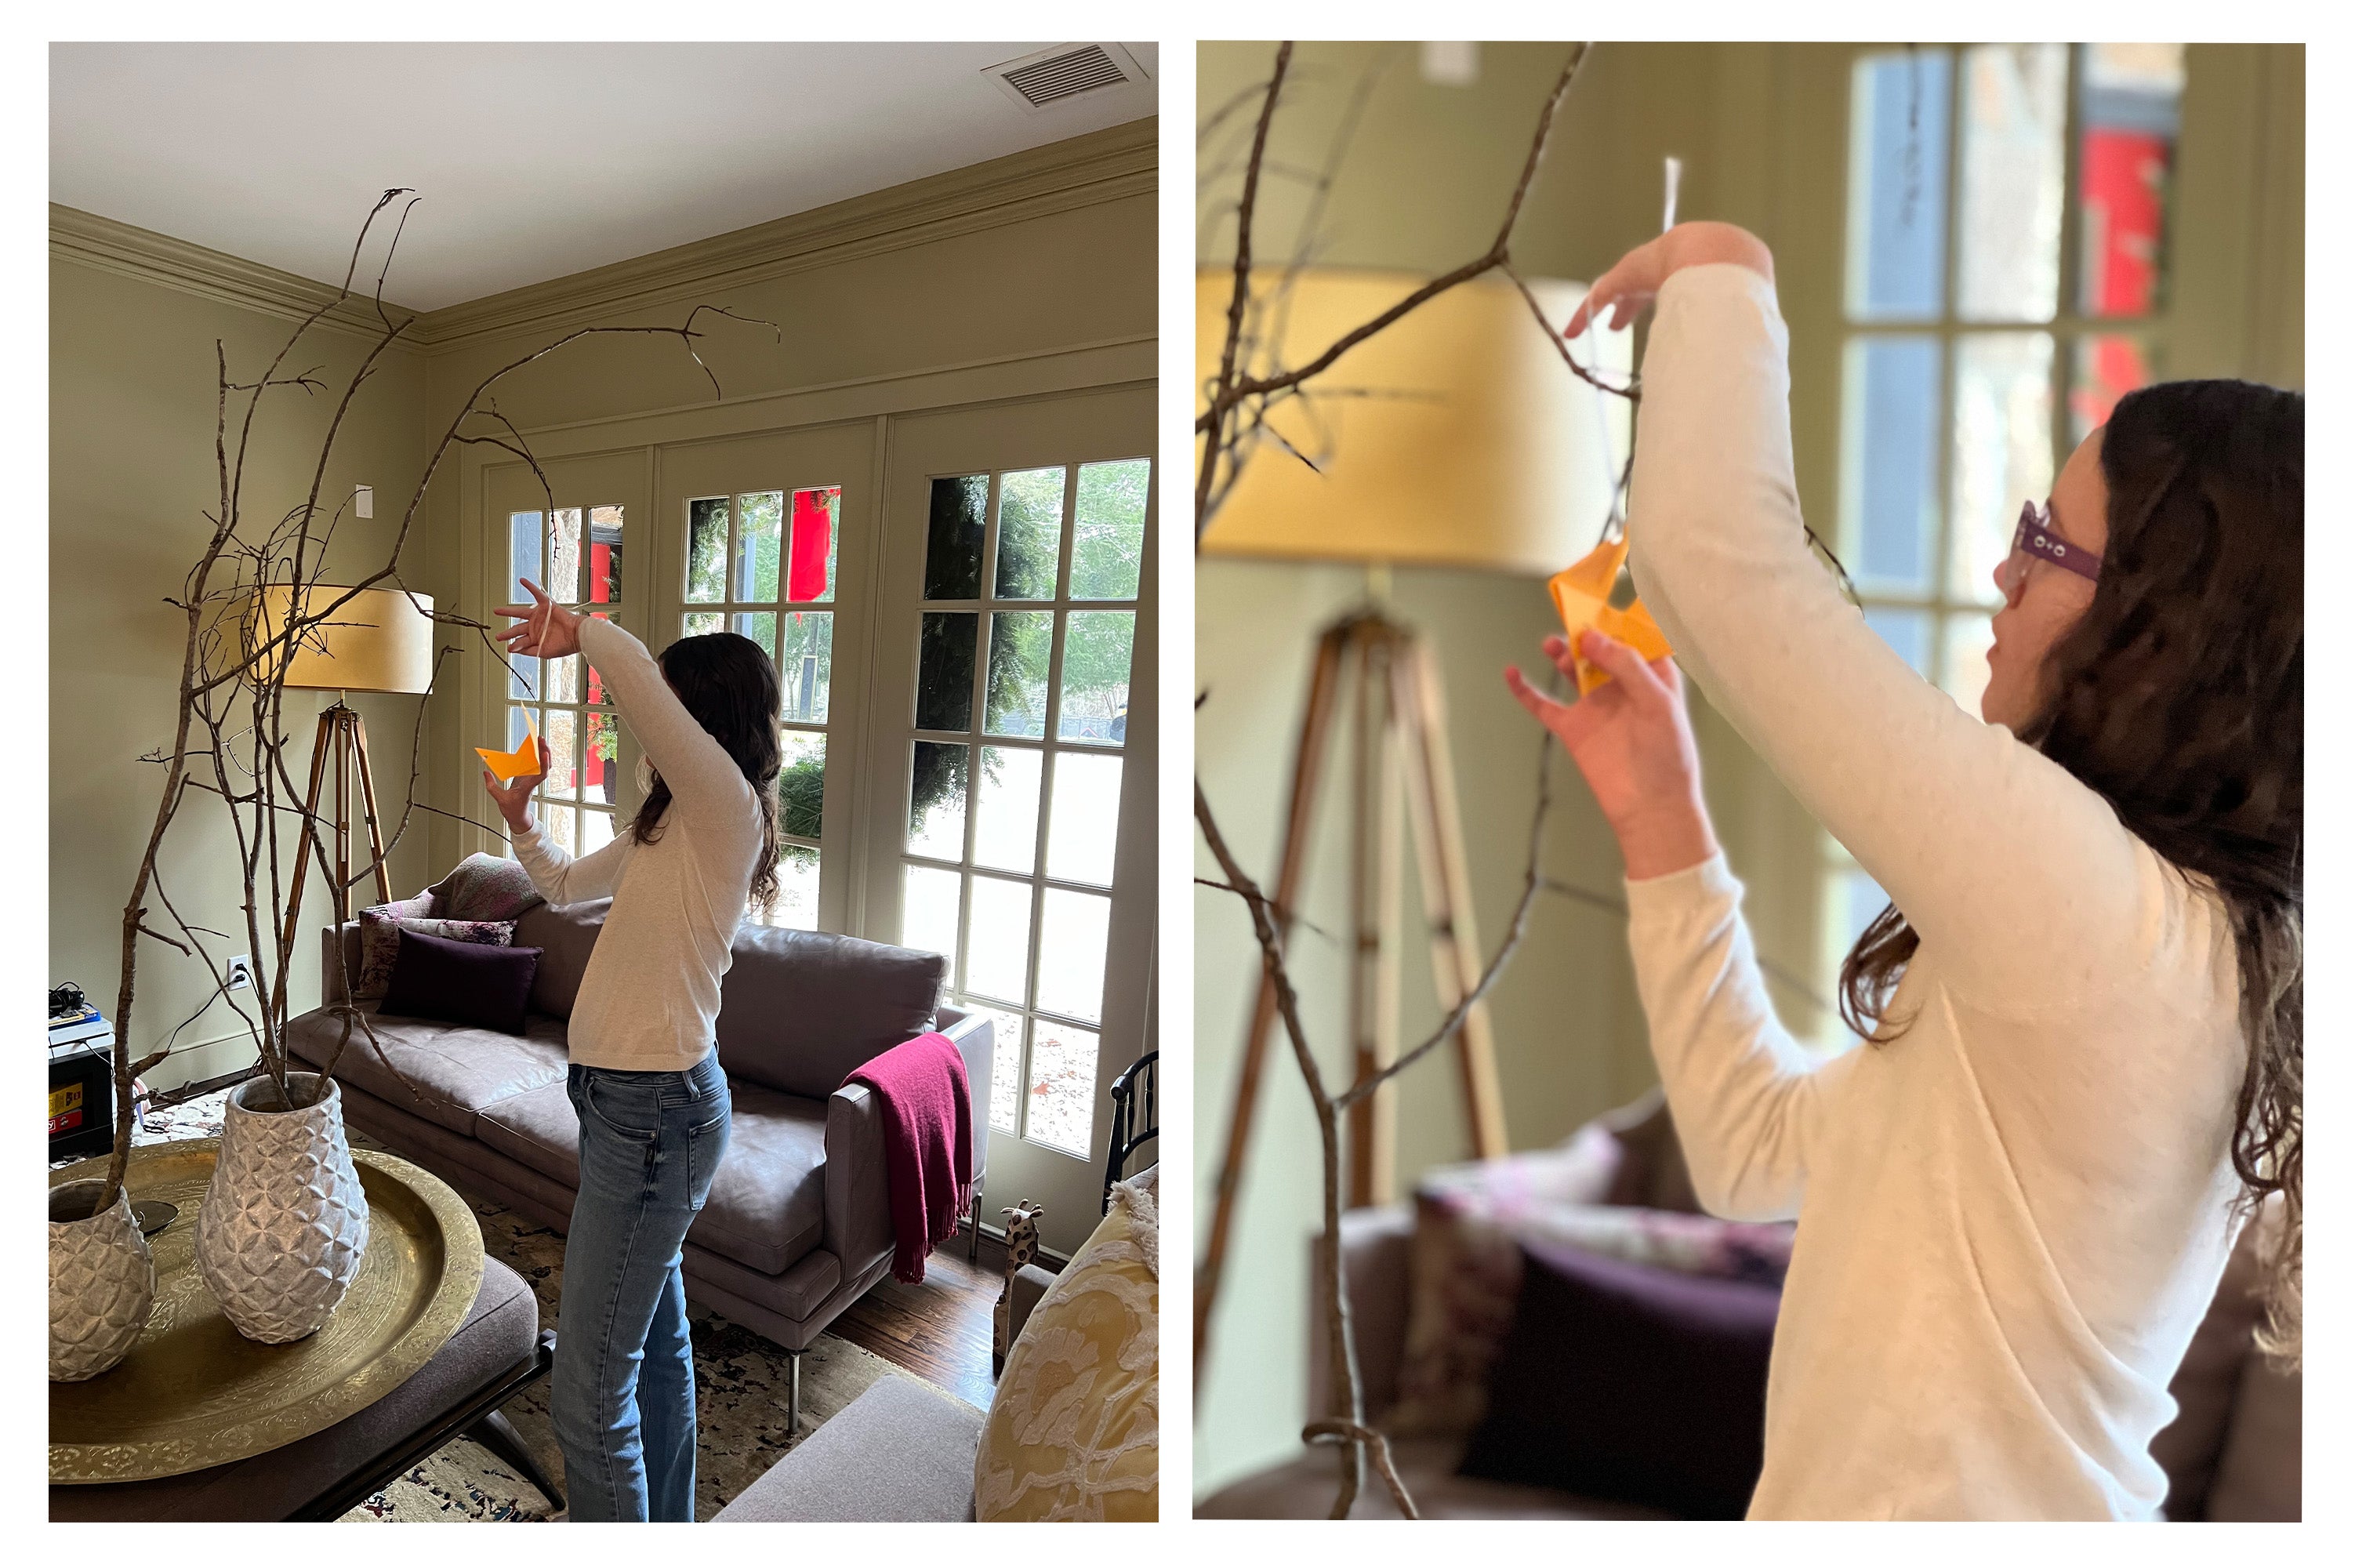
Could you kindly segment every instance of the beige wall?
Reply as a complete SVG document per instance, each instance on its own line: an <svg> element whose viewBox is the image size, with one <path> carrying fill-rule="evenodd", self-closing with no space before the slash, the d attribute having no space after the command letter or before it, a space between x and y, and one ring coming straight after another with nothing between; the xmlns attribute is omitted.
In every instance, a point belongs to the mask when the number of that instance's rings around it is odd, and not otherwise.
<svg viewBox="0 0 2355 1568"><path fill-rule="evenodd" d="M178 594L210 531L201 514L217 507L215 340L223 346L233 378L255 377L293 329L291 319L61 259L51 265L50 323L49 969L53 981L77 980L112 1017L119 976L121 918L157 806L163 770L135 758L172 744L186 620L162 600ZM335 400L366 346L348 333L314 331L289 367L319 371L335 394L274 390L265 403L245 480L245 515L276 517L302 501ZM421 357L399 355L359 396L328 468L325 495L346 496L355 483L406 491L416 471L425 384ZM241 933L235 840L215 796L195 795L184 807L160 862L165 889L190 922ZM151 941L144 944L134 1038L151 1049L201 1004L212 987L197 963ZM217 1004L178 1037L191 1051L150 1076L159 1086L230 1070L252 1060L251 1040L226 1004ZM383 773L405 770L418 698L358 697ZM330 565L356 571L379 565L391 526L382 507L375 523L349 522L338 535ZM286 707L297 768L309 755L310 718L332 698L290 691ZM427 863L422 832L414 828L394 855L396 883L418 885ZM412 586L440 597L447 591L421 549L410 556ZM296 995L315 994L316 948L297 945Z"/></svg>
<svg viewBox="0 0 2355 1568"><path fill-rule="evenodd" d="M1796 149L1826 149L1837 172L1845 110L1848 46L1604 45L1591 58L1564 108L1518 230L1516 261L1530 274L1589 280L1660 224L1663 155L1685 158L1680 216L1742 222L1774 246L1793 339L1794 432L1802 496L1819 520L1830 517L1837 462L1841 185ZM2302 311L2302 49L2195 48L2188 117L2196 117L2179 192L2188 208L2227 216L2179 233L2175 307L2182 325L2170 374L2243 374L2296 384ZM1476 88L1423 83L1412 46L1392 46L1327 209L1319 261L1438 272L1480 253L1490 240L1565 44L1488 44ZM1272 1060L1195 1419L1197 1494L1296 1450L1305 1408L1306 1253L1320 1205L1316 1127L1296 1072L1281 1049ZM1203 560L1197 576L1198 773L1244 864L1270 876L1315 629L1366 592L1355 569ZM1655 1080L1618 916L1542 894L1522 952L1496 991L1493 1011L1511 1139L1517 1148L1547 1145ZM1529 661L1554 622L1541 583L1464 572L1400 571L1393 606L1441 650L1483 944L1492 948L1518 894L1535 778L1533 731L1497 678L1506 661ZM1804 975L1816 968L1820 833L1736 735L1695 699L1708 795L1764 955ZM1197 1205L1206 1226L1257 968L1246 915L1230 894L1196 890ZM1269 158L1301 170L1322 166L1351 90L1386 53L1375 45L1308 43L1295 49L1295 92L1277 113ZM1399 1172L1402 1190L1426 1168L1467 1154L1457 1092L1444 1055L1402 1080ZM1544 864L1552 878L1615 892L1619 859L1583 785L1561 763ZM1343 953L1332 938L1305 933L1293 948L1310 1032L1332 1077L1343 1068ZM1204 43L1198 50L1199 101L1207 115L1264 79L1273 45ZM1338 795L1308 863L1320 869L1301 912L1327 933L1347 930ZM1301 181L1272 178L1263 188L1255 247L1263 262L1290 258L1308 197ZM1205 184L1232 192L1254 103L1202 143ZM1409 915L1402 1036L1417 1040L1440 1017ZM1231 212L1200 222L1198 252L1212 264L1232 259ZM1823 1014L1797 994L1777 987L1785 1020L1812 1034ZM1410 857L1404 907L1420 909Z"/></svg>
<svg viewBox="0 0 2355 1568"><path fill-rule="evenodd" d="M707 318L702 349L731 400L1152 335L1156 231L1149 120L632 262L434 313L416 324L421 350L397 355L364 396L326 486L377 485L378 521L351 543L389 537L389 520L457 408L489 372L580 325L681 322L695 303L711 303L780 324L783 346L765 329ZM250 368L272 354L292 323L250 303L257 293L300 296L306 285L247 263L130 231L52 247L51 976L79 980L112 1011L121 914L161 782L132 759L170 738L181 624L162 603L202 546L198 513L214 496L212 339L226 341L233 368ZM711 402L710 386L671 340L635 337L591 340L500 383L499 410L525 430ZM478 640L444 666L429 713L423 802L483 816L459 700L486 657ZM201 799L187 805L166 863L174 893L208 912L190 918L229 929L237 894L225 829ZM283 393L249 485L249 511L294 505L329 404ZM446 460L404 559L410 583L453 607L462 593L455 460ZM194 965L148 945L133 1043L147 1049L204 997ZM424 886L463 853L457 824L421 814L393 862L396 897ZM405 771L419 699L356 699L368 717L381 784ZM158 1084L231 1070L251 1057L233 1040L151 1075ZM306 358L331 379L363 352L360 337L323 333ZM298 1009L316 996L315 959L306 943L293 994ZM218 1007L181 1042L223 1035ZM315 892L305 902L314 923L327 906Z"/></svg>

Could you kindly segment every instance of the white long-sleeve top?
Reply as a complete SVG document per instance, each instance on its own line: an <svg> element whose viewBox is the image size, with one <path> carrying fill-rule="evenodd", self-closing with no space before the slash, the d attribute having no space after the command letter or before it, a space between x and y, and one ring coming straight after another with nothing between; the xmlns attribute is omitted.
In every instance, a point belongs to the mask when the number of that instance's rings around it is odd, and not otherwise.
<svg viewBox="0 0 2355 1568"><path fill-rule="evenodd" d="M1702 1203L1725 1218L1799 1220L1772 1355L1764 1469L1752 1518L2150 1518L2167 1488L2147 1445L2176 1412L2168 1386L2220 1280L2234 1233L2230 1141L2242 1065L2235 954L2221 902L2130 834L2102 798L2007 731L1963 711L1871 632L1804 543L1788 431L1787 336L1771 283L1746 267L1719 263L1678 271L1663 286L1647 350L1629 522L1633 577L1693 681L1902 911L1921 938L1888 1014L1902 1036L1821 1060L1795 1042L1774 1018L1725 860L1627 884L1636 974L1669 1103Z"/></svg>
<svg viewBox="0 0 2355 1568"><path fill-rule="evenodd" d="M655 840L640 846L625 826L609 844L575 859L537 822L512 845L540 894L554 905L607 897L613 901L582 980L568 1028L568 1056L577 1064L634 1071L684 1071L711 1051L722 986L764 834L752 786L732 758L683 706L643 643L609 621L584 618L580 630L581 649L647 758L673 793Z"/></svg>

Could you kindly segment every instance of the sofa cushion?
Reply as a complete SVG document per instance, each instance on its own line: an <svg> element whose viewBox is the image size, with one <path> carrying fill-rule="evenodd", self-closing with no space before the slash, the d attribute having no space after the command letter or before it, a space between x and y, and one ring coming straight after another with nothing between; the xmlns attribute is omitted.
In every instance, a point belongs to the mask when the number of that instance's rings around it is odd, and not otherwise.
<svg viewBox="0 0 2355 1568"><path fill-rule="evenodd" d="M528 1017L522 1036L453 1024L380 1016L366 1003L357 1008L372 1024L382 1055L357 1025L334 1068L335 1076L387 1103L469 1136L475 1135L477 1112L507 1098L562 1081L567 1064L563 1023L542 1016ZM314 1066L324 1067L335 1052L343 1027L331 1011L322 1008L291 1020L285 1033L290 1051Z"/></svg>
<svg viewBox="0 0 2355 1568"><path fill-rule="evenodd" d="M856 1067L932 1027L948 964L943 956L836 934L745 924L735 938L715 1034L721 1061L731 1078L823 1102ZM520 928L517 942L529 939Z"/></svg>
<svg viewBox="0 0 2355 1568"><path fill-rule="evenodd" d="M909 1377L884 1376L801 1442L714 1517L714 1522L964 1522L972 1516L971 1464L984 1419L982 1412Z"/></svg>
<svg viewBox="0 0 2355 1568"><path fill-rule="evenodd" d="M398 933L399 952L379 1009L380 1016L440 1020L520 1036L527 1025L528 995L541 951L435 935L402 928Z"/></svg>
<svg viewBox="0 0 2355 1568"><path fill-rule="evenodd" d="M1526 1244L1524 1275L1515 1322L1491 1377L1487 1413L1467 1444L1462 1468L1470 1476L1636 1503L1689 1519L1742 1519L1762 1467L1768 1362L1780 1298L1780 1287L1749 1281L1698 1277L1589 1254L1574 1247Z"/></svg>
<svg viewBox="0 0 2355 1568"><path fill-rule="evenodd" d="M730 1083L733 1104L729 1148L717 1172L704 1210L689 1230L688 1241L765 1275L780 1275L816 1247L823 1235L826 1102L799 1098L741 1082ZM577 1190L579 1183L578 1119L561 1080L487 1108L476 1123L476 1135L485 1145Z"/></svg>
<svg viewBox="0 0 2355 1568"><path fill-rule="evenodd" d="M562 906L538 903L517 918L514 944L541 948L542 957L531 987L530 1004L533 1010L569 1019L591 955L611 901L609 898Z"/></svg>
<svg viewBox="0 0 2355 1568"><path fill-rule="evenodd" d="M1656 1520L1668 1517L1657 1510L1536 1488L1500 1483L1457 1473L1464 1445L1461 1436L1399 1439L1390 1445L1392 1465L1423 1518L1435 1520ZM1278 1466L1237 1479L1195 1505L1195 1518L1323 1520L1338 1495L1334 1450L1320 1445ZM1387 1490L1370 1467L1349 1516L1352 1520L1401 1518Z"/></svg>

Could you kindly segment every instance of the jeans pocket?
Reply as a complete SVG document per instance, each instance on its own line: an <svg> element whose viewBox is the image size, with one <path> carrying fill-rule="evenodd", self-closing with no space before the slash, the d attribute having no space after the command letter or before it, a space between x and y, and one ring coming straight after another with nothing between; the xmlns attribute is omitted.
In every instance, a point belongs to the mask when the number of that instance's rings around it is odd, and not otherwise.
<svg viewBox="0 0 2355 1568"><path fill-rule="evenodd" d="M729 1146L731 1115L727 1102L721 1101L717 1116L687 1129L688 1172L688 1208L699 1212L705 1205L717 1171Z"/></svg>
<svg viewBox="0 0 2355 1568"><path fill-rule="evenodd" d="M632 1095L617 1093L609 1083L600 1094L600 1079L593 1070L585 1075L581 1100L600 1126L633 1143L651 1146L659 1139L661 1114L658 1104L650 1099L636 1103Z"/></svg>

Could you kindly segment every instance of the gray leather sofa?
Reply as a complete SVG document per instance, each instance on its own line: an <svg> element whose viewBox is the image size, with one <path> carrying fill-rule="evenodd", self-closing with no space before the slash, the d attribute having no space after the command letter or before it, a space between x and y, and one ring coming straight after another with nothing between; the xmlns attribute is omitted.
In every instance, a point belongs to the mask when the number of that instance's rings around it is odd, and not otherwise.
<svg viewBox="0 0 2355 1568"><path fill-rule="evenodd" d="M889 1048L935 1028L957 1043L970 1081L977 1214L988 1124L993 1031L986 1018L941 1005L944 958L845 936L745 925L736 938L715 1034L734 1103L730 1147L683 1251L687 1297L773 1340L793 1357L791 1418L797 1426L799 1357L828 1323L889 1271L894 1246L879 1107L869 1090L841 1084L847 1072ZM565 1085L567 1022L609 901L533 908L518 921L514 944L542 949L524 1036L382 1015L362 1001L381 1051L356 1029L334 1066L349 1123L402 1155L561 1231L568 1227L578 1183L578 1125ZM292 1055L324 1067L342 1036L340 940L351 974L359 972L357 923L327 929L324 1007L289 1021L285 1038Z"/></svg>

